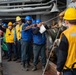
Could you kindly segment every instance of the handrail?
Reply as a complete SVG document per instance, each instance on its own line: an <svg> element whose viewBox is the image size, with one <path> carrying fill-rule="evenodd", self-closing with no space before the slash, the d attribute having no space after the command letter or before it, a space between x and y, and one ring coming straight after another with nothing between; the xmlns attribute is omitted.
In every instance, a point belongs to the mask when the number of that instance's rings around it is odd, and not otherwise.
<svg viewBox="0 0 76 75"><path fill-rule="evenodd" d="M14 7L12 8L19 7L17 8L21 7L19 8L24 7L29 7L38 6L42 6L47 5L56 0L52 0L46 3L33 4L24 5L20 5L8 6L0 6L0 8L11 8Z"/></svg>

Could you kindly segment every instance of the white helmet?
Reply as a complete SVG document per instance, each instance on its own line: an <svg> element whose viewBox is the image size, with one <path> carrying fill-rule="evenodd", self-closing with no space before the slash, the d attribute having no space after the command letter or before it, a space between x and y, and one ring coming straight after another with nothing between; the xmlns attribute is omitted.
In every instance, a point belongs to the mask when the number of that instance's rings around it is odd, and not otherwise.
<svg viewBox="0 0 76 75"><path fill-rule="evenodd" d="M76 1L74 2L72 1L68 6L68 8L72 7L70 8L75 8L76 10Z"/></svg>

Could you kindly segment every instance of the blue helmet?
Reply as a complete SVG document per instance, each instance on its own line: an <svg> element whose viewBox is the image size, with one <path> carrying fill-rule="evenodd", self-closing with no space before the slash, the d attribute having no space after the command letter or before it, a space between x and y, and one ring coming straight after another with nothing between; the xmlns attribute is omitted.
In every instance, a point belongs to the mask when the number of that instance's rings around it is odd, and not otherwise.
<svg viewBox="0 0 76 75"><path fill-rule="evenodd" d="M27 16L26 15L25 20L32 20L31 16Z"/></svg>
<svg viewBox="0 0 76 75"><path fill-rule="evenodd" d="M2 25L5 27L7 27L7 24L5 23Z"/></svg>
<svg viewBox="0 0 76 75"><path fill-rule="evenodd" d="M32 20L32 24L36 24L36 20Z"/></svg>
<svg viewBox="0 0 76 75"><path fill-rule="evenodd" d="M42 20L38 19L36 20L36 24L40 23L41 21Z"/></svg>

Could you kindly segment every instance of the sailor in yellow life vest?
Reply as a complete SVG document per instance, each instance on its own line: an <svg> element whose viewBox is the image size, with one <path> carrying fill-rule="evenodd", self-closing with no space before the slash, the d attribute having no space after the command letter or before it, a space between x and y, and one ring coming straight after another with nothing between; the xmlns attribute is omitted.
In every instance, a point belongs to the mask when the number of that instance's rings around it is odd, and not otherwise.
<svg viewBox="0 0 76 75"><path fill-rule="evenodd" d="M64 16L65 23L68 27L68 29L62 32L60 38L61 41L59 47L59 51L57 63L57 75L61 75L61 72L63 72L63 75L76 75L76 9L72 8L67 8L69 9L66 9Z"/></svg>
<svg viewBox="0 0 76 75"><path fill-rule="evenodd" d="M12 22L9 22L8 24L8 28L6 29L6 33L5 38L6 36L6 41L8 49L8 61L11 61L12 59L12 50L15 51L14 40L14 30Z"/></svg>
<svg viewBox="0 0 76 75"><path fill-rule="evenodd" d="M21 60L21 41L20 43L21 39L21 32L23 23L22 22L21 18L18 16L16 18L16 22L17 24L15 28L15 42L17 42L17 57L14 61L18 60L16 61L20 62Z"/></svg>

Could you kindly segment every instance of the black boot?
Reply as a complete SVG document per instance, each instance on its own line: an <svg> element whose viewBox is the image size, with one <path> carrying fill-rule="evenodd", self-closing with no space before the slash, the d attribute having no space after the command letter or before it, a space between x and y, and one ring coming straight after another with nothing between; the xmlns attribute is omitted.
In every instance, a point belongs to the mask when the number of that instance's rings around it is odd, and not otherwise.
<svg viewBox="0 0 76 75"><path fill-rule="evenodd" d="M32 70L32 71L36 71L37 70L37 66L34 66Z"/></svg>
<svg viewBox="0 0 76 75"><path fill-rule="evenodd" d="M13 61L17 61L18 58L14 58Z"/></svg>
<svg viewBox="0 0 76 75"><path fill-rule="evenodd" d="M21 59L19 59L18 58L17 63L20 63L21 61Z"/></svg>
<svg viewBox="0 0 76 75"><path fill-rule="evenodd" d="M8 62L11 61L11 57L10 59L9 57Z"/></svg>
<svg viewBox="0 0 76 75"><path fill-rule="evenodd" d="M30 64L26 63L26 71L29 71L29 65Z"/></svg>
<svg viewBox="0 0 76 75"><path fill-rule="evenodd" d="M22 63L23 67L24 69L25 67L25 62Z"/></svg>

